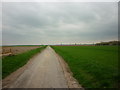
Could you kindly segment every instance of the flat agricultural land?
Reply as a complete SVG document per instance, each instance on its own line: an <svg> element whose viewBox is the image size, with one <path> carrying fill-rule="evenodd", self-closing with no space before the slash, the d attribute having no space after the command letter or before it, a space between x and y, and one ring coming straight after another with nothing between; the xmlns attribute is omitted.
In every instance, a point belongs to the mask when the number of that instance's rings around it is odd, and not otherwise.
<svg viewBox="0 0 120 90"><path fill-rule="evenodd" d="M118 74L118 51L118 46L52 46L57 53L62 56L65 61L67 62L70 68L73 73L73 75L79 82L83 87L88 88L98 88L117 87Z"/></svg>
<svg viewBox="0 0 120 90"><path fill-rule="evenodd" d="M0 55L1 53L4 57L4 55L10 55L7 53L11 53L13 55L19 54L24 52L38 48L40 48L40 46L3 46L1 51L0 49Z"/></svg>

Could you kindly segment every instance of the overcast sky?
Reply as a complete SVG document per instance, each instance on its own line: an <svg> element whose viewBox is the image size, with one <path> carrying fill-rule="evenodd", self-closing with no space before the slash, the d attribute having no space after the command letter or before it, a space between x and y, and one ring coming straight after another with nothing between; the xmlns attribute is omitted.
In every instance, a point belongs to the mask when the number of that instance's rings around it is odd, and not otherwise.
<svg viewBox="0 0 120 90"><path fill-rule="evenodd" d="M71 43L91 43L96 42L113 40L117 40L118 36L118 22L117 24L118 16L118 8L117 3L111 2L112 3L108 2L107 3L103 2L93 3L94 2L89 3L77 2L66 2L68 3L62 2L55 2L47 3L49 2L43 3L44 2L35 3L25 2L19 3L21 2L14 3L16 2L9 3L7 2L2 4L3 5L2 10L2 30L3 45L20 44L50 44Z"/></svg>

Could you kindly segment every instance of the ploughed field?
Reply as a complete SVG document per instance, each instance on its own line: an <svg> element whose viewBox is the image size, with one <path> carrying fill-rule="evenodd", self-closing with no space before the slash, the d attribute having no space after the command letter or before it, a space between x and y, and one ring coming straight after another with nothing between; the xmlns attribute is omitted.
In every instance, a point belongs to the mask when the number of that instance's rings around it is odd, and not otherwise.
<svg viewBox="0 0 120 90"><path fill-rule="evenodd" d="M88 88L102 88L113 87L111 88L117 87L118 84L117 83L119 78L118 75L118 51L118 47L116 46L52 46L56 52L64 58L64 59L68 64L70 68L73 73L73 75L83 87Z"/></svg>
<svg viewBox="0 0 120 90"><path fill-rule="evenodd" d="M1 50L0 51L0 55L7 56L11 54L12 55L20 54L21 53L31 50L41 47L39 46L3 46Z"/></svg>

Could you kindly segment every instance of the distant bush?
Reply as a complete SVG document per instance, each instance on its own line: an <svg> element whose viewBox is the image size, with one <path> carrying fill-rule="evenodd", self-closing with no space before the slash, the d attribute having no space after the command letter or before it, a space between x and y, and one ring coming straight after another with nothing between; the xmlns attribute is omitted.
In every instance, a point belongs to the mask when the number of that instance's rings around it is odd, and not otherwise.
<svg viewBox="0 0 120 90"><path fill-rule="evenodd" d="M96 45L120 45L120 41L110 41L108 42L104 42L96 43Z"/></svg>

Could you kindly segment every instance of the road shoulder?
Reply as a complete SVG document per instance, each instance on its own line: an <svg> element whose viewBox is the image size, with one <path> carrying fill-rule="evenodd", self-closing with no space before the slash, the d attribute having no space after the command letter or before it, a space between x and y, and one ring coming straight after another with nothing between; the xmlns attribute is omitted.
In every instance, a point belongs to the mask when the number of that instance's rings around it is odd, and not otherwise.
<svg viewBox="0 0 120 90"><path fill-rule="evenodd" d="M58 59L62 68L64 74L69 88L83 88L79 83L73 76L73 74L70 69L68 65L62 57L54 51L54 52ZM53 48L53 50L54 50L54 49Z"/></svg>

